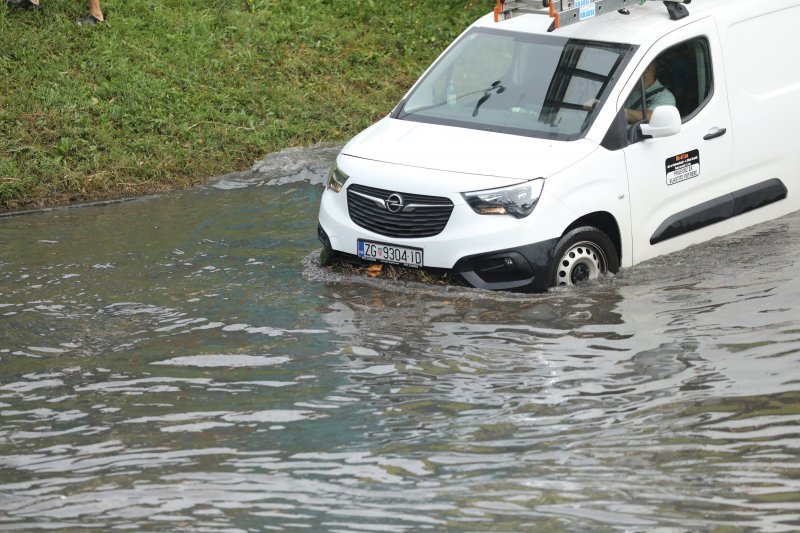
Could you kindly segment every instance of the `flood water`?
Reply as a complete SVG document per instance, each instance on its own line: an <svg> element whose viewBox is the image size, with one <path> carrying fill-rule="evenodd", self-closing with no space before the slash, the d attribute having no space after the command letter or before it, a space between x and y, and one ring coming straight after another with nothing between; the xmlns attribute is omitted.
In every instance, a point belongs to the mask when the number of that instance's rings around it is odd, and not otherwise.
<svg viewBox="0 0 800 533"><path fill-rule="evenodd" d="M0 218L0 530L377 531L800 531L800 213L644 264L594 285L540 295L516 295L335 275L317 266L316 214L326 171L337 149L316 148L279 153L258 164L256 173L230 177L196 190L123 203Z"/></svg>

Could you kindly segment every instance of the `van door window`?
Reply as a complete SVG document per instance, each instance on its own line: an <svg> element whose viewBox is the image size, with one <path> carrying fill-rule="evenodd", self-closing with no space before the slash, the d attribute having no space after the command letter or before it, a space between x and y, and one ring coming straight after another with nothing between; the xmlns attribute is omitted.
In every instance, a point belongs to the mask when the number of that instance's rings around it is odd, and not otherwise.
<svg viewBox="0 0 800 533"><path fill-rule="evenodd" d="M672 105L677 107L684 122L690 120L705 104L710 97L713 89L713 80L708 41L702 37L689 40L667 49L648 65L637 86L625 102L625 113L628 124L634 124L643 120L648 120L652 110L661 105Z"/></svg>

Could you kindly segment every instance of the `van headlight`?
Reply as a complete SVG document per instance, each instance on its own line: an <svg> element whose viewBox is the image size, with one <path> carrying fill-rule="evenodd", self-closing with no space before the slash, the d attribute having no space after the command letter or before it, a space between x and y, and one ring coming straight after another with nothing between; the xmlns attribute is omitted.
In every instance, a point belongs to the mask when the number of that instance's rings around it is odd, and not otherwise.
<svg viewBox="0 0 800 533"><path fill-rule="evenodd" d="M341 191L345 184L349 176L339 169L337 165L334 163L330 171L327 184L327 188L337 193Z"/></svg>
<svg viewBox="0 0 800 533"><path fill-rule="evenodd" d="M543 189L544 179L536 179L519 185L489 190L461 193L465 200L476 213L483 215L509 215L519 219L530 215L537 203Z"/></svg>

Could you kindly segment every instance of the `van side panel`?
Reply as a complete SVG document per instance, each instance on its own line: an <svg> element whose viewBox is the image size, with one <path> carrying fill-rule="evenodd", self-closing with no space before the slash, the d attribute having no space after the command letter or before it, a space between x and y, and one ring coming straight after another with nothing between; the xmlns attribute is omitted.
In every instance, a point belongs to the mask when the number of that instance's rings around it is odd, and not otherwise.
<svg viewBox="0 0 800 533"><path fill-rule="evenodd" d="M800 60L796 57L798 31L800 27L800 4L778 0L769 7L779 9L760 15L752 6L742 20L719 21L728 28L720 27L726 64L733 143L733 168L748 173L760 174L761 180L780 178L790 190L800 185L800 169L798 165L797 132L800 125ZM753 174L753 181L761 181Z"/></svg>

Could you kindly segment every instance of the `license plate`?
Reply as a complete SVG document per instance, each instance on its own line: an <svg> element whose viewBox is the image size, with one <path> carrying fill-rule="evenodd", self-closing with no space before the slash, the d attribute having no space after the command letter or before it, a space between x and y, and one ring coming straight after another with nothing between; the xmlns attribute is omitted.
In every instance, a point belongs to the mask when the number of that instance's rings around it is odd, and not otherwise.
<svg viewBox="0 0 800 533"><path fill-rule="evenodd" d="M357 240L357 253L360 258L370 261L378 261L388 263L393 263L415 268L423 266L423 249L405 247L369 241Z"/></svg>

